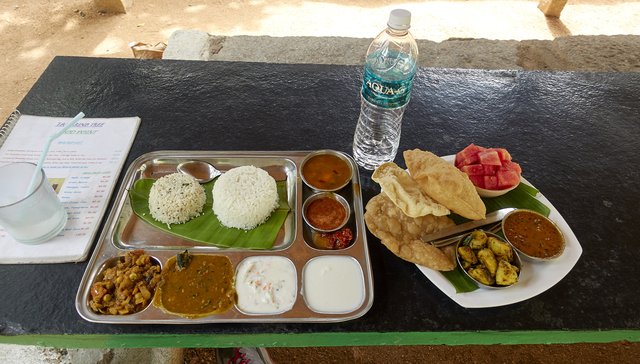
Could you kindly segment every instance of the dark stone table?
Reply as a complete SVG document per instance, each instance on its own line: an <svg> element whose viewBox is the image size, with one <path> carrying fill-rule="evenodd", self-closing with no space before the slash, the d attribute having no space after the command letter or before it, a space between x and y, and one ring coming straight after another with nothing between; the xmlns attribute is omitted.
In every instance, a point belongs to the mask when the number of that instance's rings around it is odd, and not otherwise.
<svg viewBox="0 0 640 364"><path fill-rule="evenodd" d="M86 264L0 265L0 342L76 347L197 346L217 347L237 345L285 346L421 344L604 342L620 340L640 341L640 262L638 210L640 204L640 73L588 73L419 69L410 102L405 114L400 150L418 147L442 155L452 154L472 142L480 145L506 147L522 164L525 177L543 192L570 224L585 252L572 271L554 287L527 301L497 308L464 309L445 296L411 264L396 257L369 233L368 240L373 267L375 296L372 308L364 317L343 323L307 324L106 325L84 322L75 311L74 298ZM232 62L205 62L56 57L19 106L21 113L70 117L83 110L88 117L139 116L143 120L125 165L143 153L159 150L290 150L337 149L351 154L351 144L359 109L360 67L323 65L288 65ZM380 190L367 172L362 170L364 203Z"/></svg>

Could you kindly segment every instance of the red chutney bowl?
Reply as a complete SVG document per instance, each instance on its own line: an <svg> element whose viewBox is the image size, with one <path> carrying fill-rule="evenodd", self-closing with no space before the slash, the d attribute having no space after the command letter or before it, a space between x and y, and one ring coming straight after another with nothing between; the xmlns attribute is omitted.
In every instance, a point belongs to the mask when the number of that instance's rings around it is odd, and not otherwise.
<svg viewBox="0 0 640 364"><path fill-rule="evenodd" d="M350 217L350 206L344 197L332 192L320 192L312 195L305 200L302 207L303 220L313 229L319 232L330 232L335 231L345 226Z"/></svg>

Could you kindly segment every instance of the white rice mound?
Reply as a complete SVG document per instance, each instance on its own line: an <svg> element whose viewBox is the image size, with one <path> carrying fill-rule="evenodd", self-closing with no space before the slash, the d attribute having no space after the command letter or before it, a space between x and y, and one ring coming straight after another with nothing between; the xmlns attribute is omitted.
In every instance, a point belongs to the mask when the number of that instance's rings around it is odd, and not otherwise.
<svg viewBox="0 0 640 364"><path fill-rule="evenodd" d="M195 217L200 215L206 201L206 196L204 188L198 183L194 177L180 173L174 173L162 177L156 180L150 189L149 200L149 207L152 217L158 221L168 224L178 224L186 222Z"/></svg>
<svg viewBox="0 0 640 364"><path fill-rule="evenodd" d="M224 226L248 230L252 229L266 221L279 204L276 181L267 172L254 166L244 166L231 169L219 177L213 188L213 211Z"/></svg>

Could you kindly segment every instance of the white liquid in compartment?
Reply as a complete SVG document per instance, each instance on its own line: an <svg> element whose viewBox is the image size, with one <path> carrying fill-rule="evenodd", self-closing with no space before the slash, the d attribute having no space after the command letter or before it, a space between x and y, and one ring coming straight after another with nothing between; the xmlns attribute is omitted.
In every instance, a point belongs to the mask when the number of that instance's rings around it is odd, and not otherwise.
<svg viewBox="0 0 640 364"><path fill-rule="evenodd" d="M277 256L255 256L244 259L238 267L235 281L238 298L237 306L241 311L251 314L271 314L289 311L294 305L297 294L297 283L295 266L288 258Z"/></svg>
<svg viewBox="0 0 640 364"><path fill-rule="evenodd" d="M331 313L335 314L351 312L360 307L364 300L364 279L362 269L356 260L347 256L323 256L311 260L306 265L303 272L303 293L307 306L314 311L321 313Z"/></svg>

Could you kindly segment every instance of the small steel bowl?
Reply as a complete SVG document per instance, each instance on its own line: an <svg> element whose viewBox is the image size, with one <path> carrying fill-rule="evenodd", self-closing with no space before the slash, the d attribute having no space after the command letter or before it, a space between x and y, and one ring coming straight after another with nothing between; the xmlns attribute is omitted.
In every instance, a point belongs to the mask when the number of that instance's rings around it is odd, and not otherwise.
<svg viewBox="0 0 640 364"><path fill-rule="evenodd" d="M300 175L304 183L308 186L315 191L330 192L338 191L347 185L351 181L353 174L353 167L351 162L349 158L343 153L338 151L332 150L317 150L319 151L312 152L307 155L301 163L300 168ZM337 157L345 163L349 170L349 174L347 179L343 183L338 186L334 188L324 188L316 186L310 183L306 177L305 178L304 168L307 162L313 158L321 155L329 155Z"/></svg>
<svg viewBox="0 0 640 364"><path fill-rule="evenodd" d="M332 232L340 229L345 226L349 219L351 214L351 210L349 204L344 197L332 192L322 192L311 195L307 198L303 204L302 209L302 215L304 220L308 226L315 230L319 232ZM338 201L345 211L345 216L342 222L334 228L328 229L323 229L313 225L307 215L307 210L310 204L314 201L323 198L327 198L327 197Z"/></svg>
<svg viewBox="0 0 640 364"><path fill-rule="evenodd" d="M114 256L105 260L92 278L91 283L87 288L86 299L85 303L88 307L89 312L94 315L110 315L112 314L96 312L91 308L90 303L92 299L91 288L94 284L105 281L104 276L107 269L116 267L121 262L125 262L125 255L121 255L117 256ZM148 301L146 306L137 308L134 312L131 312L125 315L134 315L144 311L150 307L156 293L156 289L151 292L151 299ZM160 267L162 270L162 266L158 258L145 252L145 254L149 255L151 260L151 264ZM115 291L111 293L115 295Z"/></svg>
<svg viewBox="0 0 640 364"><path fill-rule="evenodd" d="M506 241L510 243L522 256L530 260L537 261L549 261L554 260L561 256L565 250L566 244L566 239L564 235L557 225L552 220L545 216L535 211L526 209L517 209L510 212L503 218L502 223L502 230ZM538 218L551 226L552 230L556 232L560 237L561 241L561 246L558 252L552 256L542 257L535 256L528 254L522 250L515 244L512 242L513 238L509 240L509 235L505 228L505 224L508 219L512 218L518 214L522 214L523 213L529 213L534 214Z"/></svg>
<svg viewBox="0 0 640 364"><path fill-rule="evenodd" d="M512 287L516 285L520 281L520 277L522 277L522 268L523 270L522 261L517 250L505 239L495 234L485 231L484 231L488 237L495 237L501 241L506 243L512 248L514 257L512 262L509 263L513 265L519 269L517 282L509 286L489 285L480 282L469 274L463 267L462 260L458 252L458 248L463 245L465 240L471 233L471 232L462 236L456 245L456 260L458 265L463 272L471 279L475 282L481 287L485 288L498 290Z"/></svg>

